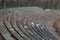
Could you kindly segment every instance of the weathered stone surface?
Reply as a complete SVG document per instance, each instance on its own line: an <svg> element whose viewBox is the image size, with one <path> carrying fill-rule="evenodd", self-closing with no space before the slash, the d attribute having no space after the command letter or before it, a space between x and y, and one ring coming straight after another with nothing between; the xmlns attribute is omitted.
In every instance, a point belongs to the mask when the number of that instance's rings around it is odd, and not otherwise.
<svg viewBox="0 0 60 40"><path fill-rule="evenodd" d="M0 12L0 24L4 25L3 26L3 29L7 32L8 32L13 39L16 39L21 40L19 39L26 40L34 40L32 39L36 40L34 39L38 40L40 39L53 40L58 40L59 38L56 33L54 29L53 31L54 27L53 29L53 24L54 20L59 18L60 16L60 14L58 10L52 10L48 9L44 10L38 7L23 7L19 8L15 8L5 9L1 9ZM59 23L58 22L58 24L59 24ZM43 24L43 25L42 26L42 24ZM40 30L40 28L41 28L41 29ZM47 28L47 29L46 30L46 28ZM5 29L6 29L7 30L5 30ZM47 30L48 30L48 31L47 32ZM57 31L57 33L58 33L58 32ZM48 35L48 36L47 37L47 35ZM53 37L53 38L52 39L52 37Z"/></svg>

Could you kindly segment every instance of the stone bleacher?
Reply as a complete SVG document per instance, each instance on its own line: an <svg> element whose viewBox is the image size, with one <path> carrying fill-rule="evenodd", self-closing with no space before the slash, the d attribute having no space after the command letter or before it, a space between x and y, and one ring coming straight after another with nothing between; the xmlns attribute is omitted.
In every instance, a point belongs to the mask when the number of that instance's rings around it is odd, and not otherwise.
<svg viewBox="0 0 60 40"><path fill-rule="evenodd" d="M44 10L40 8L36 7L21 7L23 8L18 8L8 9L4 10L6 9L0 10L1 13L0 14L1 15L0 18L0 30L1 40L59 40L59 38L55 36L55 34L50 32L46 24L47 24L48 21L53 20L53 17L55 19L59 17L60 16L56 16L58 15L52 13L51 10L47 11ZM51 14L50 15L50 13L51 13Z"/></svg>

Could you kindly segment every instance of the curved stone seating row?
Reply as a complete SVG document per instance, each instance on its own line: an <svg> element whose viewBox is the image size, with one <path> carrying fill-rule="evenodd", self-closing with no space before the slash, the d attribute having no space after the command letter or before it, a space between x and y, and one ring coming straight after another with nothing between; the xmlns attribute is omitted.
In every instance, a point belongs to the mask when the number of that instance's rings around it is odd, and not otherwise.
<svg viewBox="0 0 60 40"><path fill-rule="evenodd" d="M5 31L4 28L1 28L4 27L0 24L0 33L4 40L59 40L56 37L54 37L54 35L49 32L48 29L46 28L46 25L43 24L40 24L40 17L35 15L33 16L32 14L31 16L6 15L5 17L3 17L3 20L2 20L3 24L6 28L8 31ZM39 21L38 21L39 20ZM38 22L39 22L39 23ZM8 33L9 32L9 33Z"/></svg>

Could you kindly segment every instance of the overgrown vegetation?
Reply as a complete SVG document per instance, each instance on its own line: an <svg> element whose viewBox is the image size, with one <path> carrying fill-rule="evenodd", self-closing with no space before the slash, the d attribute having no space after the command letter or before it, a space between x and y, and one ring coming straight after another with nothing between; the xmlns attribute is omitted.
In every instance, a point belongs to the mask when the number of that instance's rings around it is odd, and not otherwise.
<svg viewBox="0 0 60 40"><path fill-rule="evenodd" d="M16 1L12 0L6 1L3 0L2 3L3 1L3 6L5 2L6 7L24 7L28 6L28 7L32 6L36 6L46 9L44 8L56 9L60 9L60 0L14 0Z"/></svg>

